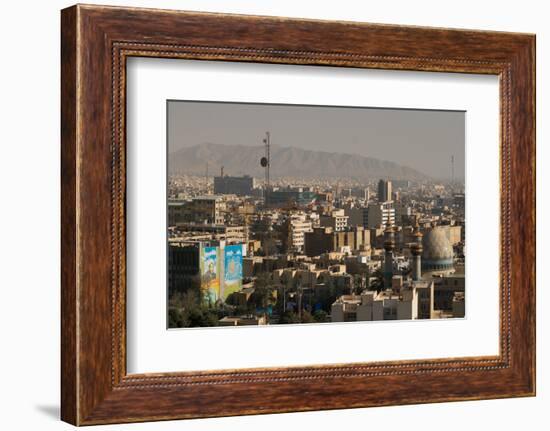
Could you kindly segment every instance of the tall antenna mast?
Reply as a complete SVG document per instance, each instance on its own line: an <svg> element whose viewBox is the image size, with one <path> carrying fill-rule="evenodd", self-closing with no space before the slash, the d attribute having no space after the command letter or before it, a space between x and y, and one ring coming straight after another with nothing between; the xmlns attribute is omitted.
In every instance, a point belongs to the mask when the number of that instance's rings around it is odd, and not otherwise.
<svg viewBox="0 0 550 431"><path fill-rule="evenodd" d="M270 178L270 133L268 130L265 137L263 141L265 149L265 156L261 158L260 162L261 166L265 168L265 178L264 203L265 207L269 207L269 200Z"/></svg>

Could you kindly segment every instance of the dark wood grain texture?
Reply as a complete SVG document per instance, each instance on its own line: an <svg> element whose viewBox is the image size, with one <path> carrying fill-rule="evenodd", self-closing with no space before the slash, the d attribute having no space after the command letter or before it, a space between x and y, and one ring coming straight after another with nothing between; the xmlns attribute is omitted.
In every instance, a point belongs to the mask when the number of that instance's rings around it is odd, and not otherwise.
<svg viewBox="0 0 550 431"><path fill-rule="evenodd" d="M75 6L62 11L61 45L62 49L62 347L62 419L75 425L374 406L535 395L535 76L535 39L533 35L274 18L93 6ZM125 324L126 269L125 264L125 141L126 58L136 56L370 68L494 74L500 76L501 134L501 208L500 355L493 357L442 358L430 360L280 368L126 375Z"/></svg>
<svg viewBox="0 0 550 431"><path fill-rule="evenodd" d="M76 8L67 9L62 15L61 36L61 141L61 249L62 260L61 273L61 312L62 316L61 339L61 415L64 420L73 423L78 423L77 366L77 337L76 258L77 254L76 229L76 215L77 211L76 196L76 156L77 152L76 139L76 79L77 75L76 70L77 55L76 48Z"/></svg>

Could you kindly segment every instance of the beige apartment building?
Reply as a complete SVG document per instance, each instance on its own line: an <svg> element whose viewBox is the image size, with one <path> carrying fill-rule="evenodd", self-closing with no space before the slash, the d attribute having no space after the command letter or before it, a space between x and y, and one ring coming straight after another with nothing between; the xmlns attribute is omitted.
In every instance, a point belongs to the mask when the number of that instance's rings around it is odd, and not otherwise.
<svg viewBox="0 0 550 431"><path fill-rule="evenodd" d="M360 295L344 295L340 297L331 305L331 322L365 321L396 320L427 319L434 317L433 298L434 283L430 281L415 281L403 284L401 276L394 276L394 285L392 289L384 290L378 293L374 291L365 291Z"/></svg>
<svg viewBox="0 0 550 431"><path fill-rule="evenodd" d="M346 230L348 226L348 217L345 213L344 209L334 209L330 215L324 215L320 217L320 227L330 227L336 232L338 232Z"/></svg>
<svg viewBox="0 0 550 431"><path fill-rule="evenodd" d="M224 215L226 210L226 204L222 197L217 195L206 195L193 198L189 201L173 201L168 203L168 220L169 226L175 226L181 223L214 224L224 224L225 219Z"/></svg>
<svg viewBox="0 0 550 431"><path fill-rule="evenodd" d="M348 226L361 226L368 229L377 228L381 226L386 226L388 222L392 225L394 225L396 221L396 210L392 201L382 202L383 203L375 202L371 202L365 207L361 207L347 208L344 210L345 214L348 218Z"/></svg>
<svg viewBox="0 0 550 431"><path fill-rule="evenodd" d="M312 231L305 234L305 254L310 257L317 256L326 253L347 251L352 252L358 250L365 251L370 250L370 232L362 227L358 226L353 228L349 228L344 231L335 231L330 227L314 228Z"/></svg>

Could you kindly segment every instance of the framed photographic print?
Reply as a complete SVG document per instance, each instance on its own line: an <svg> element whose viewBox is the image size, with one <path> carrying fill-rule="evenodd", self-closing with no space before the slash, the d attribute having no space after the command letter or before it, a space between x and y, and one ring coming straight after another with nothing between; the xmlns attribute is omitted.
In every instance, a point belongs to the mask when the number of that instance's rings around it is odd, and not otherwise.
<svg viewBox="0 0 550 431"><path fill-rule="evenodd" d="M535 395L535 39L534 35L79 5L62 10L62 420L81 425L526 396Z"/></svg>

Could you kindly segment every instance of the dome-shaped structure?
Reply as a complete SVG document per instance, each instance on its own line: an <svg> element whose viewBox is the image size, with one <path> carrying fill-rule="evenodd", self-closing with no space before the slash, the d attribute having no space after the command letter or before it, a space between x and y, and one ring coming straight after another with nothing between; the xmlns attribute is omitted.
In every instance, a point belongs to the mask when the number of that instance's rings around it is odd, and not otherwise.
<svg viewBox="0 0 550 431"><path fill-rule="evenodd" d="M452 246L448 239L444 228L440 227L434 227L423 236L422 244L423 248L422 257L422 269L423 273L440 274L448 274L454 272L453 259L454 255Z"/></svg>

